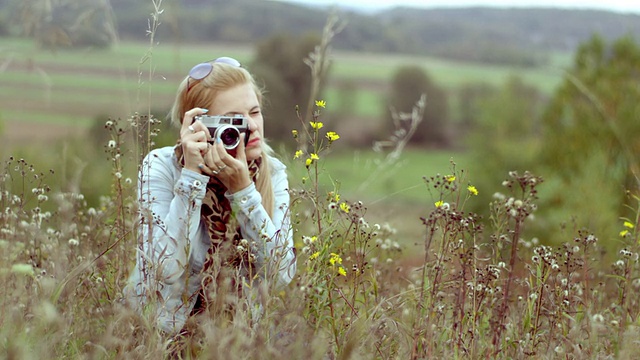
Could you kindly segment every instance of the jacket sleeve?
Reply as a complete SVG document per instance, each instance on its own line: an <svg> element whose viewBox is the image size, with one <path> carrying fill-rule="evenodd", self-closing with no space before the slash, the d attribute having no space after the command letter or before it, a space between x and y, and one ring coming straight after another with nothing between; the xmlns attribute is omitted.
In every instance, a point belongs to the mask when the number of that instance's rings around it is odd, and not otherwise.
<svg viewBox="0 0 640 360"><path fill-rule="evenodd" d="M276 276L278 285L286 285L293 279L296 269L296 258L293 243L293 231L290 223L289 204L290 200L286 170L280 169L272 177L272 184L274 191L274 208L271 218L261 203L263 199L253 183L248 187L233 194L224 194L230 201L236 217L240 226L242 234L249 241L255 255L258 269L264 268L268 277Z"/></svg>
<svg viewBox="0 0 640 360"><path fill-rule="evenodd" d="M140 209L143 219L139 246L138 267L147 282L152 279L166 286L161 292L165 296L164 292L184 291L184 285L179 280L188 267L193 251L192 241L201 237L200 210L206 190L207 177L184 168L176 174L172 158L152 151L143 161L139 177L139 193ZM179 174L176 182L175 175Z"/></svg>

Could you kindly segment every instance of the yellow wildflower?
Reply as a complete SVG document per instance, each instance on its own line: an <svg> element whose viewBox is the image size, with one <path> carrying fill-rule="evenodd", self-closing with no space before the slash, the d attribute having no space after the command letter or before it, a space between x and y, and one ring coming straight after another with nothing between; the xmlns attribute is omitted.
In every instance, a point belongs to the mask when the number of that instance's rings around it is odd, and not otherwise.
<svg viewBox="0 0 640 360"><path fill-rule="evenodd" d="M624 227L628 228L629 229L633 229L635 226L631 222L627 221L624 222Z"/></svg>
<svg viewBox="0 0 640 360"><path fill-rule="evenodd" d="M442 206L443 204L444 206L444 202L441 200L434 203L434 204L436 208L438 208Z"/></svg>
<svg viewBox="0 0 640 360"><path fill-rule="evenodd" d="M345 204L344 202L340 204L340 209L346 213L349 213L350 209L350 207L346 202Z"/></svg>
<svg viewBox="0 0 640 360"><path fill-rule="evenodd" d="M313 153L310 154L310 159L315 160L319 160L319 156L317 154Z"/></svg>
<svg viewBox="0 0 640 360"><path fill-rule="evenodd" d="M303 151L302 150L298 150L295 152L294 159L296 159L303 155Z"/></svg>
<svg viewBox="0 0 640 360"><path fill-rule="evenodd" d="M625 229L626 230L623 230L618 234L622 237L624 237L629 234L629 231Z"/></svg>
<svg viewBox="0 0 640 360"><path fill-rule="evenodd" d="M310 126L311 125L313 129L318 130L322 128L323 127L323 123L321 122L312 122L314 121L310 122Z"/></svg>
<svg viewBox="0 0 640 360"><path fill-rule="evenodd" d="M338 140L340 137L336 132L330 131L328 132L327 132L326 136L330 142L332 142Z"/></svg>
<svg viewBox="0 0 640 360"><path fill-rule="evenodd" d="M338 269L338 273L343 276L346 276L346 271L343 267L339 267Z"/></svg>
<svg viewBox="0 0 640 360"><path fill-rule="evenodd" d="M478 191L475 186L471 185L470 184L467 188L468 191L473 195L478 195Z"/></svg>
<svg viewBox="0 0 640 360"><path fill-rule="evenodd" d="M326 102L323 100L317 100L316 99L315 104L318 107L325 108L326 106Z"/></svg>
<svg viewBox="0 0 640 360"><path fill-rule="evenodd" d="M306 162L306 166L308 167L312 164L313 160L311 158L307 158L305 164Z"/></svg>
<svg viewBox="0 0 640 360"><path fill-rule="evenodd" d="M331 252L329 261L332 266L336 264L342 264L342 259L339 254L333 253L332 254Z"/></svg>
<svg viewBox="0 0 640 360"><path fill-rule="evenodd" d="M456 179L457 178L453 175L450 175L446 176L446 181L450 183L454 182Z"/></svg>
<svg viewBox="0 0 640 360"><path fill-rule="evenodd" d="M297 138L298 136L298 131L294 129L293 131L292 129L292 134L294 138Z"/></svg>
<svg viewBox="0 0 640 360"><path fill-rule="evenodd" d="M318 258L319 254L319 252L316 252L312 254L309 256L310 261L311 260Z"/></svg>

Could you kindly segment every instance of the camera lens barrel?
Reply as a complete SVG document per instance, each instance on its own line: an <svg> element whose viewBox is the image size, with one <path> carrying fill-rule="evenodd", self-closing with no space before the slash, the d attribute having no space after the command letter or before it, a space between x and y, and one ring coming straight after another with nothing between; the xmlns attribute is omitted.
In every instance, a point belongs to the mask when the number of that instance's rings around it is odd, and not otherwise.
<svg viewBox="0 0 640 360"><path fill-rule="evenodd" d="M215 132L214 137L218 141L222 143L225 149L235 149L239 145L240 139L240 134L239 130L235 127L230 125L223 125L217 128Z"/></svg>

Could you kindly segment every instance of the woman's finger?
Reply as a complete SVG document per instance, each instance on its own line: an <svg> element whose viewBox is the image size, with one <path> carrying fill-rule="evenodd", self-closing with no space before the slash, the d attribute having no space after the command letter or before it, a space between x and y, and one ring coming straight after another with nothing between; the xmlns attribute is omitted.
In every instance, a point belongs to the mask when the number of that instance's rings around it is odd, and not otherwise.
<svg viewBox="0 0 640 360"><path fill-rule="evenodd" d="M210 167L203 163L200 163L198 166L199 170L204 174L209 176L211 176L209 177L218 175L219 172L211 169Z"/></svg>
<svg viewBox="0 0 640 360"><path fill-rule="evenodd" d="M223 161L221 158L221 153L219 152L220 144L215 141L214 142L214 143L210 145L210 147L207 153L207 164L209 167L216 168L225 163Z"/></svg>
<svg viewBox="0 0 640 360"><path fill-rule="evenodd" d="M209 141L211 140L211 136L209 131L207 127L200 121L199 120L195 120L187 129L193 133L201 133L205 135L205 141Z"/></svg>
<svg viewBox="0 0 640 360"><path fill-rule="evenodd" d="M182 144L193 143L201 143L204 145L200 147L199 148L205 151L207 150L207 135L203 132L205 131L198 131L194 133L184 134L184 135L180 137L180 141ZM204 155L204 152L201 153Z"/></svg>
<svg viewBox="0 0 640 360"><path fill-rule="evenodd" d="M195 117L201 115L205 114L209 111L206 109L198 108L194 108L184 113L182 121L180 134L184 134L189 133L195 133L191 129L196 129L193 125Z"/></svg>
<svg viewBox="0 0 640 360"><path fill-rule="evenodd" d="M184 162L184 166L189 169L194 171L198 171L198 165L204 163L203 155L206 154L209 144L206 142L190 141L186 141L182 143Z"/></svg>

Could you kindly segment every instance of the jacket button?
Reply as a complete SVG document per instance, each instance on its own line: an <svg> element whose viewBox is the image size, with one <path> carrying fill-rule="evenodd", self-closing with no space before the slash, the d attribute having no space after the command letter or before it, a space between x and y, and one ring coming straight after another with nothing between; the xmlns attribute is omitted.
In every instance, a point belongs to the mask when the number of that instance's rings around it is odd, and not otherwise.
<svg viewBox="0 0 640 360"><path fill-rule="evenodd" d="M196 187L201 187L202 183L200 182L202 181L196 180L193 182L193 186Z"/></svg>
<svg viewBox="0 0 640 360"><path fill-rule="evenodd" d="M240 200L241 203L243 204L247 202L248 201L248 197L247 196L243 196Z"/></svg>

